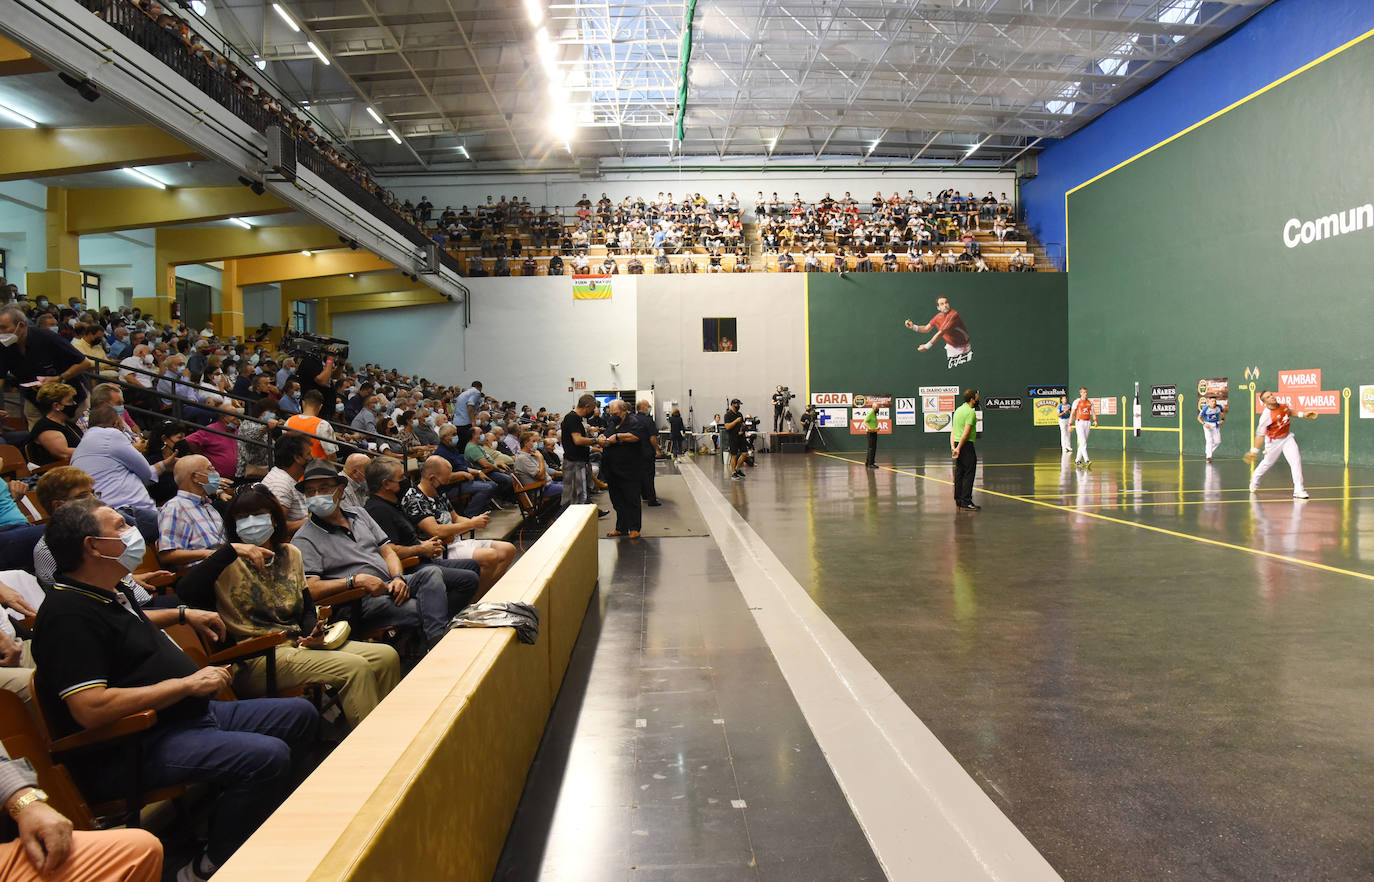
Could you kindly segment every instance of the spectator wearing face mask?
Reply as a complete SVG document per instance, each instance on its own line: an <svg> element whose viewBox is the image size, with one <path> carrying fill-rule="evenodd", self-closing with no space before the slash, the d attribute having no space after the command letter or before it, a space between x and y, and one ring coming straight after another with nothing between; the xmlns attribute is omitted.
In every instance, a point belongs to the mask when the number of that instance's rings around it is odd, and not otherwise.
<svg viewBox="0 0 1374 882"><path fill-rule="evenodd" d="M220 476L208 458L202 455L193 455L179 458L173 470L179 492L159 510L158 556L162 565L171 571L204 560L225 542L224 524L213 498L220 489Z"/></svg>
<svg viewBox="0 0 1374 882"><path fill-rule="evenodd" d="M67 463L83 436L76 424L77 405L75 388L62 382L49 382L40 387L36 396L38 407L43 415L33 426L28 448L29 461L38 466L42 466L57 462Z"/></svg>
<svg viewBox="0 0 1374 882"><path fill-rule="evenodd" d="M237 431L237 462L236 477L254 480L262 478L271 467L271 448L273 431L279 424L271 400L265 399L249 401L246 406L246 415L262 421L242 420Z"/></svg>
<svg viewBox="0 0 1374 882"><path fill-rule="evenodd" d="M238 453L238 444L235 437L240 421L237 416L226 414L217 414L215 420L204 429L189 434L185 439L193 450L207 457L218 474L232 476L237 473Z"/></svg>
<svg viewBox="0 0 1374 882"><path fill-rule="evenodd" d="M41 385L57 381L73 391L73 400L79 405L86 401L85 387L78 378L93 365L69 343L53 332L29 327L27 317L22 309L12 306L0 310L0 373L8 373L19 384L26 418L32 429L45 414L45 408L37 402L37 391Z"/></svg>
<svg viewBox="0 0 1374 882"><path fill-rule="evenodd" d="M318 390L312 389L305 393L301 401L301 413L292 416L286 420L285 426L287 430L294 430L313 437L312 448L312 456L317 459L333 458L339 448L333 443L335 436L333 429L329 422L320 416L323 405L323 397Z"/></svg>
<svg viewBox="0 0 1374 882"><path fill-rule="evenodd" d="M299 384L293 379L288 379L285 386L281 386L282 394L279 404L281 412L288 415L293 415L301 413L301 392Z"/></svg>
<svg viewBox="0 0 1374 882"><path fill-rule="evenodd" d="M106 504L120 512L128 521L136 526L147 542L155 542L158 537L158 510L145 485L158 481L160 475L176 462L176 453L172 451L155 465L150 464L131 442L120 426L121 419L112 406L102 403L91 410L88 430L77 446L71 459L71 465L92 476L95 491Z"/></svg>
<svg viewBox="0 0 1374 882"><path fill-rule="evenodd" d="M350 423L351 427L358 430L373 433L377 433L377 415L382 409L381 399L375 395L369 395L365 400L364 405L353 418Z"/></svg>

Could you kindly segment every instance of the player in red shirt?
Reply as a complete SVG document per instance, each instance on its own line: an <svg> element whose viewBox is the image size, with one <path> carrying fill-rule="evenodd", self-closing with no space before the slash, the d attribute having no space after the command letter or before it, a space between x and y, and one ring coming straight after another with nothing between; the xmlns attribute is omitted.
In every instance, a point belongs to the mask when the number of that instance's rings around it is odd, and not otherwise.
<svg viewBox="0 0 1374 882"><path fill-rule="evenodd" d="M928 351L938 338L944 339L949 368L970 361L972 357L970 335L964 322L957 310L952 309L947 298L940 296L937 300L937 313L927 324L917 325L908 318L904 325L909 329L918 333L930 333L933 329L936 333L925 343L918 346L918 351Z"/></svg>
<svg viewBox="0 0 1374 882"><path fill-rule="evenodd" d="M1086 387L1080 387L1080 396L1073 404L1070 412L1077 436L1077 452L1075 456L1075 467L1087 469L1092 465L1087 453L1087 441L1091 428L1098 426L1093 403L1088 397Z"/></svg>
<svg viewBox="0 0 1374 882"><path fill-rule="evenodd" d="M1262 390L1259 397L1266 407L1257 424L1254 445L1244 458L1247 462L1254 463L1259 455L1263 446L1263 458L1253 471L1249 487L1251 494L1256 493L1261 479L1281 455L1288 461L1293 481L1293 498L1306 500L1310 496L1305 490L1300 453L1295 438L1291 432L1291 418L1315 419L1317 414L1292 411L1287 405L1279 402L1272 391Z"/></svg>

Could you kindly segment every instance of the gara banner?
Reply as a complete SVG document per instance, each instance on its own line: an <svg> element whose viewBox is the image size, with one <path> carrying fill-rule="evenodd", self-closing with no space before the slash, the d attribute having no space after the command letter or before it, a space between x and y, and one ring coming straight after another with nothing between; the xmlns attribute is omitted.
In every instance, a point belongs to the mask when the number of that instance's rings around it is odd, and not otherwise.
<svg viewBox="0 0 1374 882"><path fill-rule="evenodd" d="M1058 411L1059 398L1067 396L1067 389L1065 385L1040 385L1028 387L1027 396L1032 403L1033 419L1033 426L1052 426L1057 428L1059 424Z"/></svg>
<svg viewBox="0 0 1374 882"><path fill-rule="evenodd" d="M612 299L612 276L606 274L572 276L573 295L575 300L587 300Z"/></svg>
<svg viewBox="0 0 1374 882"><path fill-rule="evenodd" d="M1157 418L1166 418L1173 419L1178 417L1177 401L1178 397L1176 385L1151 385L1151 416Z"/></svg>
<svg viewBox="0 0 1374 882"><path fill-rule="evenodd" d="M919 387L918 391L922 401L924 431L928 433L949 432L952 420L952 416L959 400L959 386L929 386Z"/></svg>
<svg viewBox="0 0 1374 882"><path fill-rule="evenodd" d="M841 407L846 408L851 406L852 402L852 397L851 393L812 393L810 402L813 406L820 407Z"/></svg>

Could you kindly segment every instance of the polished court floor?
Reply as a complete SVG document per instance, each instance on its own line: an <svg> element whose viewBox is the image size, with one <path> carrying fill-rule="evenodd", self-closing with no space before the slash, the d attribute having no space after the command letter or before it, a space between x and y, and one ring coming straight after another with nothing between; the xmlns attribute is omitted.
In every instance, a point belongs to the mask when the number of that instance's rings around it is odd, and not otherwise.
<svg viewBox="0 0 1374 882"><path fill-rule="evenodd" d="M982 448L975 514L953 508L948 458L932 452L880 452L880 470L862 469L862 454L767 455L741 484L727 481L715 459L695 464L835 626L1063 879L1374 879L1374 558L1374 471L1307 464L1308 501L1295 501L1282 464L1251 498L1245 463L1151 454L1100 458L1084 473L1054 451L999 450ZM788 866L790 879L880 878L855 817L865 806L847 802L806 730L812 708L800 708L779 673L710 537L602 545L603 581L579 646L581 688L565 687L507 850L501 878L644 878L644 870L598 875L584 858L608 846L638 868L637 839L671 843L668 860L644 861L661 878L769 878L789 855L818 855L816 830L834 830L838 863ZM774 855L726 872L700 861L720 840L692 813L670 815L648 834L593 807L586 782L618 780L617 764L647 736L641 729L606 736L608 721L645 718L647 671L683 632L738 649L708 658L718 693L735 692L741 664L751 676L726 717L733 778L771 792L769 807L788 822L756 834L748 808L736 819ZM764 751L735 752L735 730L761 732ZM778 730L796 750L782 763ZM640 610L624 612L636 589L642 593ZM674 749L672 723L658 748ZM683 763L696 746L683 734ZM688 787L677 802L700 802ZM788 787L800 775L806 795Z"/></svg>

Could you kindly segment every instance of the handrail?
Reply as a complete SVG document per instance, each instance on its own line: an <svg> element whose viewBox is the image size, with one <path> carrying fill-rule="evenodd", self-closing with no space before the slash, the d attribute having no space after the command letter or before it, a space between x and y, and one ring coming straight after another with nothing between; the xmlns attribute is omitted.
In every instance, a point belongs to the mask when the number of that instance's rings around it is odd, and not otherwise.
<svg viewBox="0 0 1374 882"><path fill-rule="evenodd" d="M80 4L256 131L262 133L272 126L299 122L282 111L282 117L270 112L238 88L226 72L214 67L128 0L75 0ZM409 221L361 182L357 176L346 173L325 156L312 141L292 132L298 162L414 244L425 248L432 242L413 221ZM445 260L441 249L440 262L454 272L458 271L457 260ZM371 180L371 173L358 161L361 176ZM235 66L243 77L252 80L246 69Z"/></svg>

